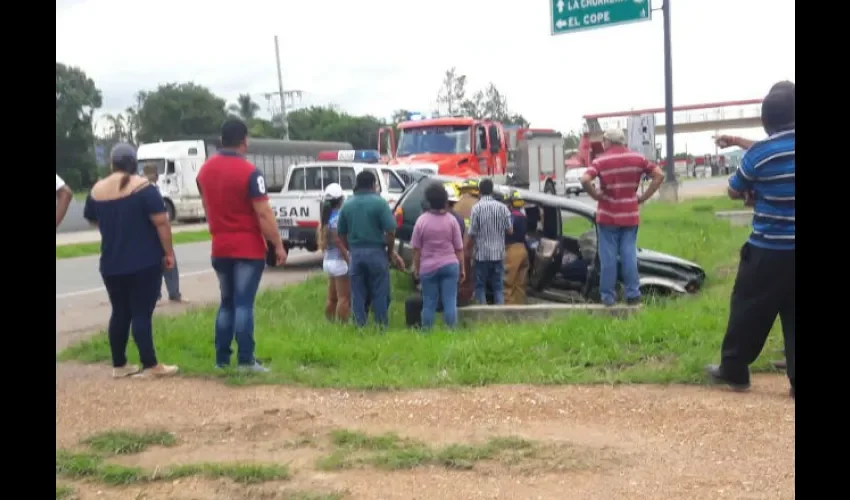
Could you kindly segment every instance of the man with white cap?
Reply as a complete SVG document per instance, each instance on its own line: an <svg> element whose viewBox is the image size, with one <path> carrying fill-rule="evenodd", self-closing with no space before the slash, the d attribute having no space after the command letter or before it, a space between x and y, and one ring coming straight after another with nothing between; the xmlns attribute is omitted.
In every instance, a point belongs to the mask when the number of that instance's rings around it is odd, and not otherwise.
<svg viewBox="0 0 850 500"><path fill-rule="evenodd" d="M639 205L652 197L662 184L664 177L662 170L639 153L629 150L626 146L626 137L622 129L608 129L603 134L604 153L594 160L582 176L581 183L588 195L598 202L596 220L598 228L598 251L600 262L600 293L603 304L611 307L617 300L615 288L618 276L618 261L621 269L627 305L635 305L640 303L639 279L636 242L639 223ZM638 195L637 190L644 175L651 176L651 183L642 194ZM600 189L595 188L593 182L598 177Z"/></svg>

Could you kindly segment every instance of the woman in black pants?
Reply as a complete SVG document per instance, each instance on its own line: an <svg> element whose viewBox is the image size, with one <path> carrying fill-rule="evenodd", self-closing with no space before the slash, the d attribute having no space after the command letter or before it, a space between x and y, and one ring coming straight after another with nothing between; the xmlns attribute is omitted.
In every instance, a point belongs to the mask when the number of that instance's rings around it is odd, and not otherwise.
<svg viewBox="0 0 850 500"><path fill-rule="evenodd" d="M178 367L158 363L152 337L152 317L161 285L163 267L167 269L174 266L174 259L171 232L165 205L157 189L145 178L136 174L138 169L135 149L128 144L118 143L111 152L112 173L94 185L85 203L84 216L89 222L97 226L101 235L100 270L112 308L108 329L113 366L113 376L117 378L144 375L165 376L177 373ZM142 366L128 365L126 351L131 325L134 340L137 346Z"/></svg>

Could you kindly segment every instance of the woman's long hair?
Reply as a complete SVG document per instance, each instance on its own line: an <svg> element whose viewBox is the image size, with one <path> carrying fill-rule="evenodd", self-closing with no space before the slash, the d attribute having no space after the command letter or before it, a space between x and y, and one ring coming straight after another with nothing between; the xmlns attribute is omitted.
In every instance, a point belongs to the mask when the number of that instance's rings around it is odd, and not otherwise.
<svg viewBox="0 0 850 500"><path fill-rule="evenodd" d="M334 209L338 209L341 205L345 197L341 197L324 201L321 206L320 217L320 224L317 233L317 245L320 251L324 251L327 250L330 239L330 229L328 225L331 213Z"/></svg>
<svg viewBox="0 0 850 500"><path fill-rule="evenodd" d="M126 143L118 143L112 149L110 155L112 166L112 171L123 174L119 184L119 189L123 190L129 183L132 175L138 173L138 167L135 148L131 145Z"/></svg>

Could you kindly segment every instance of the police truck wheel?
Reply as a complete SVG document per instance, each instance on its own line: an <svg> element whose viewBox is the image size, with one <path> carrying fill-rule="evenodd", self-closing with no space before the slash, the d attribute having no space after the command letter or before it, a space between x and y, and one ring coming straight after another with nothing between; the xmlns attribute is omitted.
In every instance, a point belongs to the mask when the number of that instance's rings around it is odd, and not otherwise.
<svg viewBox="0 0 850 500"><path fill-rule="evenodd" d="M555 186L554 185L551 181L547 181L544 187L544 193L553 195L556 194Z"/></svg>
<svg viewBox="0 0 850 500"><path fill-rule="evenodd" d="M167 213L169 221L174 221L176 216L176 212L173 203L169 200L165 200L166 210L167 208Z"/></svg>

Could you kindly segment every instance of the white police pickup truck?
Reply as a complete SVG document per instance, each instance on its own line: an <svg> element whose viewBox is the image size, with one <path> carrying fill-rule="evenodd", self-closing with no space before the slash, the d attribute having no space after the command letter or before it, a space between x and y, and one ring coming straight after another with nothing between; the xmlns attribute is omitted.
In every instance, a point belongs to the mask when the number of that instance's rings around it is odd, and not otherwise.
<svg viewBox="0 0 850 500"><path fill-rule="evenodd" d="M352 196L356 177L360 172L371 171L378 180L379 193L392 209L404 190L409 172L394 166L379 164L380 158L378 151L368 150L323 151L317 155L317 161L290 167L283 189L280 193L269 193L269 201L277 220L280 237L287 251L293 248L303 248L312 252L317 250L317 229L320 223L321 207L324 190L329 184L336 183L340 184L346 196ZM427 165L416 165L418 171L436 171L436 164L430 170ZM267 255L267 263L273 264L274 258L271 249Z"/></svg>

